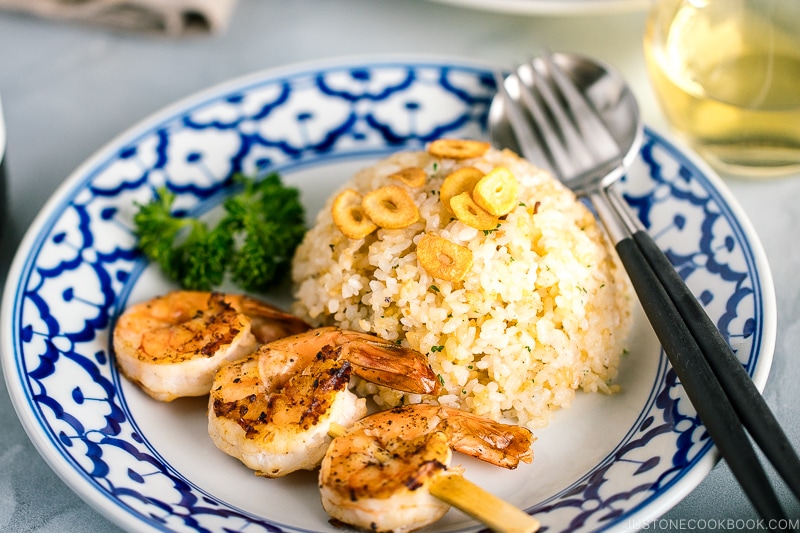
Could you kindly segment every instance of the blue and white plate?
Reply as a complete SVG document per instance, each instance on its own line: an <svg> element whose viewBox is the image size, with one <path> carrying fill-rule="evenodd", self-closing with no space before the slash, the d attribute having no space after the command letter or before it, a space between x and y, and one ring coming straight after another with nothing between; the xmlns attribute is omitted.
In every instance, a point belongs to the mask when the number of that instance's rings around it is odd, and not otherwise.
<svg viewBox="0 0 800 533"><path fill-rule="evenodd" d="M2 360L8 390L28 434L46 460L71 488L113 521L131 531L201 531L294 532L335 531L321 507L313 472L275 480L260 478L216 449L206 434L205 399L182 400L167 404L152 401L119 375L110 346L114 317L130 303L164 292L171 285L136 252L131 226L136 203L150 199L154 189L166 184L178 194L181 207L197 214L210 210L228 194L228 178L239 171L252 175L278 171L287 182L300 187L311 218L331 191L358 169L398 149L419 149L436 137L485 137L488 107L495 90L491 68L462 61L425 58L358 58L266 71L225 84L175 104L119 136L74 172L45 207L25 237L10 271L2 308ZM459 456L469 479L537 516L548 531L626 530L642 526L663 513L701 482L718 457L642 314L637 312L636 324L618 382L623 391L615 395L579 394L572 408L560 412L550 426L537 432L534 463L511 472ZM776 321L772 281L758 238L723 184L707 167L660 135L648 129L641 153L623 186L626 197L715 320L760 388L767 379L775 339ZM475 531L481 527L455 509L429 531ZM271 294L277 304L287 305L288 287Z"/></svg>

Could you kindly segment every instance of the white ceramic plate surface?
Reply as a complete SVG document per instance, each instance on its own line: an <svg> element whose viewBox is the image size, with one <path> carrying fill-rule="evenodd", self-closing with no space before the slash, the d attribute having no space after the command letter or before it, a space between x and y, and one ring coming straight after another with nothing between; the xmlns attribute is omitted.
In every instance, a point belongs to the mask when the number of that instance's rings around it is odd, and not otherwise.
<svg viewBox="0 0 800 533"><path fill-rule="evenodd" d="M433 0L440 3L487 11L531 15L580 15L644 11L650 4L650 0Z"/></svg>
<svg viewBox="0 0 800 533"><path fill-rule="evenodd" d="M357 170L398 149L418 149L436 137L485 137L488 108L495 89L491 67L450 59L416 57L408 58L351 58L262 72L218 86L173 105L122 134L76 170L51 198L24 238L9 274L2 309L2 362L9 393L28 434L44 458L73 490L117 524L131 531L194 531L301 532L336 531L321 508L313 472L272 480L259 478L214 447L206 433L204 398L164 404L152 401L118 374L110 343L114 317L130 303L162 293L172 286L136 252L131 220L137 203L149 200L154 189L166 184L178 194L180 207L199 214L213 208L230 192L225 181L236 172L261 175L277 170L287 183L300 187L311 218L331 191ZM716 454L643 315L639 313L618 381L623 391L613 396L579 394L572 408L560 412L550 426L537 432L534 463L507 472L461 456L468 478L538 517L548 531L616 531L634 529L661 515L696 486L716 463ZM627 199L737 351L739 358L760 388L766 381L774 346L776 322L772 280L757 236L724 185L704 164L649 128L639 157L621 187ZM477 531L481 527L455 509L429 531ZM278 305L288 305L288 289L269 295Z"/></svg>

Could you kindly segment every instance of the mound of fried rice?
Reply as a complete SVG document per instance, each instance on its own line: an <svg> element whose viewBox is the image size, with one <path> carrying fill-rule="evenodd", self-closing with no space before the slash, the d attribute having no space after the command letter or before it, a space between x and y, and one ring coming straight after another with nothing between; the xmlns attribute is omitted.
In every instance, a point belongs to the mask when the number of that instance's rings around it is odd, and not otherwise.
<svg viewBox="0 0 800 533"><path fill-rule="evenodd" d="M363 239L348 239L332 221L331 197L295 254L292 272L296 295L293 312L312 323L372 333L426 353L445 390L435 401L503 421L514 421L533 429L547 425L556 410L570 406L577 390L608 393L618 390L614 382L632 320L632 294L626 274L591 212L554 178L509 151L491 149L482 156L464 160L435 157L426 151L400 152L361 171L342 187L365 193L384 185L399 185L388 175L408 167L422 167L428 179L420 188L407 187L420 211L419 221L403 229L380 229ZM494 231L477 230L463 223L444 208L438 194L443 179L456 168L470 165L487 172L500 165L509 168L519 182L519 204ZM416 244L424 233L434 233L472 250L473 265L462 281L451 282L433 277L418 263ZM383 406L432 400L361 382L357 387Z"/></svg>

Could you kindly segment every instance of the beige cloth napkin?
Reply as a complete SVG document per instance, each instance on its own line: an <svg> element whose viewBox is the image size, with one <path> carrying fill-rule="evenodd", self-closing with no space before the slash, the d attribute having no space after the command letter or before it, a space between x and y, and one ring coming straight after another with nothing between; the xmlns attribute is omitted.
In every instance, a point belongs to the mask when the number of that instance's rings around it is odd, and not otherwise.
<svg viewBox="0 0 800 533"><path fill-rule="evenodd" d="M51 19L86 22L114 29L172 36L215 33L225 31L236 0L0 0L0 9L7 9L31 14Z"/></svg>

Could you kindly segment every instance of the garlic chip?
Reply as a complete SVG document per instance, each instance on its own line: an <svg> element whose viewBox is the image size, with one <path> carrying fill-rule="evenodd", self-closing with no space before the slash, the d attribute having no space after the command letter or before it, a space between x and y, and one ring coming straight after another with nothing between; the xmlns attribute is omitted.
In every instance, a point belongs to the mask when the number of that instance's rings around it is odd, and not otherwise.
<svg viewBox="0 0 800 533"><path fill-rule="evenodd" d="M394 185L387 185L371 191L364 195L362 202L362 207L371 220L381 228L392 229L401 229L409 226L419 219L419 212L417 207L410 195L404 188Z"/></svg>
<svg viewBox="0 0 800 533"><path fill-rule="evenodd" d="M410 167L399 170L388 177L391 179L397 179L410 187L417 188L425 184L427 178L427 174L422 168L416 167Z"/></svg>
<svg viewBox="0 0 800 533"><path fill-rule="evenodd" d="M500 223L499 218L491 214L478 205L469 192L464 192L450 199L450 205L453 212L459 220L472 227L481 230L493 230L497 228Z"/></svg>
<svg viewBox="0 0 800 533"><path fill-rule="evenodd" d="M332 204L331 212L334 223L344 235L351 239L360 239L365 237L377 229L377 225L369 218L362 207L362 195L353 189L346 189L337 195Z"/></svg>
<svg viewBox="0 0 800 533"><path fill-rule="evenodd" d="M489 149L491 145L487 142L474 140L452 139L439 139L430 143L428 147L428 152L432 155L439 157L453 159L468 159L483 156Z"/></svg>
<svg viewBox="0 0 800 533"><path fill-rule="evenodd" d="M496 167L479 180L472 191L472 196L478 205L494 216L504 216L513 210L518 204L518 195L519 185L515 177L510 170L504 167Z"/></svg>
<svg viewBox="0 0 800 533"><path fill-rule="evenodd" d="M446 176L441 185L439 198L445 208L452 212L452 208L450 204L452 198L464 192L472 193L474 187L484 175L482 171L474 167L468 166L457 169Z"/></svg>
<svg viewBox="0 0 800 533"><path fill-rule="evenodd" d="M440 236L428 233L421 237L417 245L417 258L423 268L433 277L448 281L457 282L463 279L472 266L473 260L472 252L466 247L459 245Z"/></svg>

